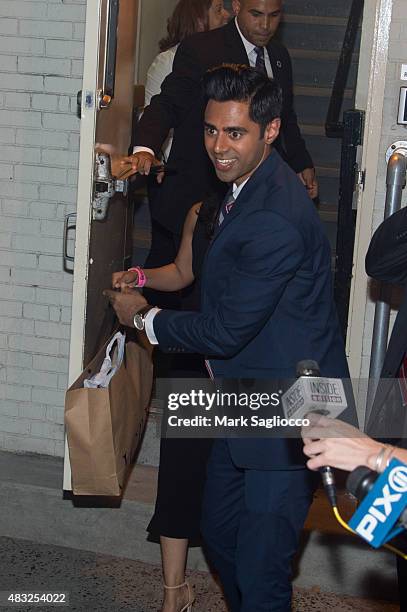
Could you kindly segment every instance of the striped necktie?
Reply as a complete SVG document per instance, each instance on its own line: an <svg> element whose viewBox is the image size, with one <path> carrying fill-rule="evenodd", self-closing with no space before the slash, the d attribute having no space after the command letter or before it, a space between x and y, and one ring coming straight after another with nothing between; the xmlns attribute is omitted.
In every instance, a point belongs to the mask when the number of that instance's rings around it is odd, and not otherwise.
<svg viewBox="0 0 407 612"><path fill-rule="evenodd" d="M268 76L268 74L266 68L264 51L264 47L260 47L256 46L254 49L257 55L255 67L261 72L265 75Z"/></svg>
<svg viewBox="0 0 407 612"><path fill-rule="evenodd" d="M219 220L218 225L220 226L223 222L226 216L229 214L233 207L235 203L235 199L233 195L233 193L228 193L222 205L221 210L219 216Z"/></svg>

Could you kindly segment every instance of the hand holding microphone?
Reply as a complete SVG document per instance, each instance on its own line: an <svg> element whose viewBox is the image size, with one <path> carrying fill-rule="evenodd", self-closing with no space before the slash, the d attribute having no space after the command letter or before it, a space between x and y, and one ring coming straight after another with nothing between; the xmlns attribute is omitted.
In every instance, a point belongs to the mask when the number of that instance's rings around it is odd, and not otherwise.
<svg viewBox="0 0 407 612"><path fill-rule="evenodd" d="M354 427L342 421L311 413L307 416L311 425L302 428L302 435L304 443L304 454L311 458L307 461L307 467L312 470L318 470L321 466L328 465L343 470L350 471L361 465L375 468L374 462L383 446Z"/></svg>

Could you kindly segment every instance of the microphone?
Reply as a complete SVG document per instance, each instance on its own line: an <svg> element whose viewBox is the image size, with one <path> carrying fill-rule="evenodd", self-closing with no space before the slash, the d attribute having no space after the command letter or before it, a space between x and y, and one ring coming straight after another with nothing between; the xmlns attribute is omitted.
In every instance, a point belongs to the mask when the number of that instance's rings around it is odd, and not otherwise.
<svg viewBox="0 0 407 612"><path fill-rule="evenodd" d="M347 399L341 379L327 378L321 377L318 363L313 360L304 360L297 363L296 372L297 380L282 396L281 400L285 418L292 418L303 419L311 412L335 418L347 408ZM334 474L329 465L319 468L325 492L333 508L337 506L337 498Z"/></svg>
<svg viewBox="0 0 407 612"><path fill-rule="evenodd" d="M285 418L291 418L304 419L308 413L312 412L332 418L336 418L348 407L347 400L342 380L337 378L331 378L321 377L318 363L312 360L304 360L297 363L296 373L297 379L294 383L282 396L281 401L283 408Z"/></svg>
<svg viewBox="0 0 407 612"><path fill-rule="evenodd" d="M393 458L389 465L383 473L379 474L364 466L360 466L351 472L347 480L347 488L358 500L360 504L349 522L349 526L372 546L378 548L407 529L407 465Z"/></svg>

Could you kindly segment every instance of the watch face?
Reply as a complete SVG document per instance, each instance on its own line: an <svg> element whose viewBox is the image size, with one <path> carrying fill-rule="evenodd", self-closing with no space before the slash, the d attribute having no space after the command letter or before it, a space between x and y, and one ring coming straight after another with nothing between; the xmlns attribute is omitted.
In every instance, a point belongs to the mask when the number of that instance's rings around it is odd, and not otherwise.
<svg viewBox="0 0 407 612"><path fill-rule="evenodd" d="M137 330L142 331L144 330L144 320L141 314L136 313L134 316L134 325Z"/></svg>

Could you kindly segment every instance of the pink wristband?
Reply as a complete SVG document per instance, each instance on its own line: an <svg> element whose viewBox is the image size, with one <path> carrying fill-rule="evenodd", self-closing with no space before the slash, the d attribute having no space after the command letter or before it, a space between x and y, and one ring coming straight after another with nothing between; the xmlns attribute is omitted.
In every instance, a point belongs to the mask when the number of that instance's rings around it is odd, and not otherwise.
<svg viewBox="0 0 407 612"><path fill-rule="evenodd" d="M133 267L127 270L130 272L137 272L138 276L137 284L135 286L138 288L143 288L145 285L147 281L146 275L141 267L137 266L138 267Z"/></svg>

